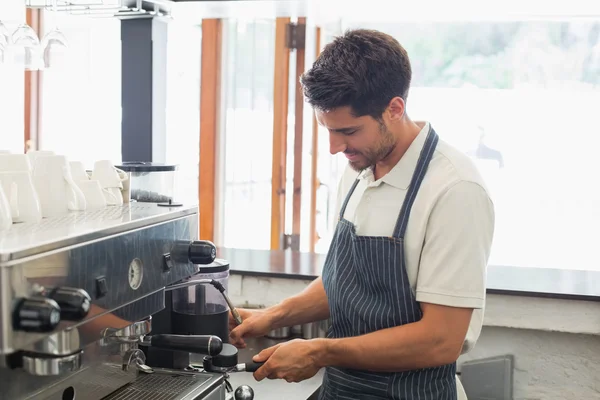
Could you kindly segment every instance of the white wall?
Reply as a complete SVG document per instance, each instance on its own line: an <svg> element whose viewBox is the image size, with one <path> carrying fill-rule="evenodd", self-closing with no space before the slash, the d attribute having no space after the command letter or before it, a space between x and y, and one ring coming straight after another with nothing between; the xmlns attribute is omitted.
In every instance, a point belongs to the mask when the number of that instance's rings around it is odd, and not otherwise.
<svg viewBox="0 0 600 400"><path fill-rule="evenodd" d="M458 361L483 359L496 356L512 354L515 360L514 373L514 400L587 400L600 399L600 336L593 335L494 327L485 326L478 342L474 349Z"/></svg>
<svg viewBox="0 0 600 400"><path fill-rule="evenodd" d="M587 400L600 399L600 303L592 302L494 295L488 295L484 325L479 341L473 350L459 359L459 369L462 362L504 355L513 355L515 360L514 381L514 400ZM229 280L229 293L235 305L270 306L306 287L310 281L285 279L233 276Z"/></svg>
<svg viewBox="0 0 600 400"><path fill-rule="evenodd" d="M0 65L0 150L9 150L13 152L19 152L23 151L24 109L24 73L22 69L21 70ZM16 23L25 22L25 8L23 0L0 0L0 20L12 27Z"/></svg>

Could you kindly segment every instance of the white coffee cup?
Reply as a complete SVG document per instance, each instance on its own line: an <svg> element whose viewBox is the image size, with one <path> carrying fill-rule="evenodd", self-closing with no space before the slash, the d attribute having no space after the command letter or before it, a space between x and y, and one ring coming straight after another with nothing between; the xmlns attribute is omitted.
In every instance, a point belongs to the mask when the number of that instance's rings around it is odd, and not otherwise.
<svg viewBox="0 0 600 400"><path fill-rule="evenodd" d="M30 162L28 158L25 154L0 154L0 171L6 172L19 171L31 171L31 166Z"/></svg>
<svg viewBox="0 0 600 400"><path fill-rule="evenodd" d="M13 172L0 172L0 185L1 185L10 208L13 222L39 222L42 218L41 206L38 195L34 187L33 181L30 172L26 171L17 171Z"/></svg>
<svg viewBox="0 0 600 400"><path fill-rule="evenodd" d="M78 161L71 161L69 164L71 169L71 173L73 180L79 184L79 182L84 180L88 180L90 179L88 175L82 162Z"/></svg>
<svg viewBox="0 0 600 400"><path fill-rule="evenodd" d="M42 215L45 217L51 217L67 213L69 210L76 211L82 211L86 209L86 202L85 197L81 190L73 180L69 164L65 156L54 155L52 156L41 156L36 158L33 175L34 183L39 195L42 208Z"/></svg>
<svg viewBox="0 0 600 400"><path fill-rule="evenodd" d="M9 229L13 224L11 207L7 198L5 195L2 185L0 183L0 231Z"/></svg>
<svg viewBox="0 0 600 400"><path fill-rule="evenodd" d="M98 180L103 188L118 188L122 190L123 186L122 182L126 179L127 174L123 171L115 167L111 161L107 160L99 160L94 163L94 166L91 179Z"/></svg>
<svg viewBox="0 0 600 400"><path fill-rule="evenodd" d="M107 189L103 189L100 184L97 180L88 180L82 180L77 183L80 188L84 194L86 199L86 211L95 210L100 209L106 207L108 203L107 198L112 201L113 204L116 201Z"/></svg>

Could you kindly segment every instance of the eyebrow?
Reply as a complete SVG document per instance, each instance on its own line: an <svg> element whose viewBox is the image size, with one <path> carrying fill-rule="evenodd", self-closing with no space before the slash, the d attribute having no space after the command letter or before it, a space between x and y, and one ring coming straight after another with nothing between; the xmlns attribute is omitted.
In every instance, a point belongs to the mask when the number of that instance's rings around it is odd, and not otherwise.
<svg viewBox="0 0 600 400"><path fill-rule="evenodd" d="M360 124L359 126L355 126L342 128L334 129L330 129L331 131L340 133L345 134L353 132L363 127Z"/></svg>

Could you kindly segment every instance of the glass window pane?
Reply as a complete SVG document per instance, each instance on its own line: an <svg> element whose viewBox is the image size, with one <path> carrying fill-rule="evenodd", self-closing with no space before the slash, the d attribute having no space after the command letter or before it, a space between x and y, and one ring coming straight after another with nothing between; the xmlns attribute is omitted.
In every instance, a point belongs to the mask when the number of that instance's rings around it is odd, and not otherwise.
<svg viewBox="0 0 600 400"><path fill-rule="evenodd" d="M179 203L198 204L200 117L201 59L202 26L182 23L170 23L168 27L168 43L173 45L168 46L167 62L166 107L166 163L179 165L177 176L176 198Z"/></svg>
<svg viewBox="0 0 600 400"><path fill-rule="evenodd" d="M600 188L597 184L596 150L600 142L596 109L600 103L600 22L565 19L561 21L530 21L471 23L440 23L356 24L355 27L379 29L395 36L409 53L413 67L413 81L407 104L408 113L415 120L430 120L442 138L470 155L481 170L493 195L496 207L496 230L490 263L498 265L557 268L600 269L595 252L596 224L600 217Z"/></svg>
<svg viewBox="0 0 600 400"><path fill-rule="evenodd" d="M273 87L275 44L275 20L248 20L232 19L225 21L224 54L225 71L222 81L222 88L225 99L223 139L223 158L221 215L222 246L230 247L265 249L270 249L271 191L272 165Z"/></svg>
<svg viewBox="0 0 600 400"><path fill-rule="evenodd" d="M121 161L121 58L120 21L115 19L78 17L66 14L50 15L49 22L55 22L68 40L69 49L64 56L55 60L56 64L43 72L42 108L41 112L42 124L40 132L40 149L54 151L59 154L65 155L70 159L84 162L87 168L92 168L94 160L109 159L116 163ZM46 31L55 27L51 24L46 24Z"/></svg>

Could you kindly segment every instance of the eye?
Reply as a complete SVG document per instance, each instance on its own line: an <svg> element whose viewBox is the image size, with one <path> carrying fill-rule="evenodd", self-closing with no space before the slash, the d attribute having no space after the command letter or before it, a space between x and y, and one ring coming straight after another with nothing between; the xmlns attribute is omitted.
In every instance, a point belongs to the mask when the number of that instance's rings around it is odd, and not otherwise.
<svg viewBox="0 0 600 400"><path fill-rule="evenodd" d="M344 133L345 136L349 136L354 134L358 131L357 130L353 130L355 131L345 132Z"/></svg>

